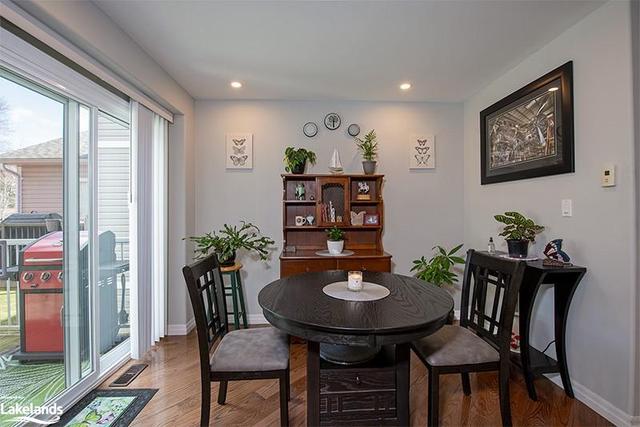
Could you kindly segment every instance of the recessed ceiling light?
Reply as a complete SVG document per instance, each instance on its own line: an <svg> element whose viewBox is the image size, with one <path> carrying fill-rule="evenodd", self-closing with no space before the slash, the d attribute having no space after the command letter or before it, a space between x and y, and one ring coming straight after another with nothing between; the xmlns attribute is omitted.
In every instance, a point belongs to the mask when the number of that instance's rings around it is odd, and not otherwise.
<svg viewBox="0 0 640 427"><path fill-rule="evenodd" d="M236 88L237 89L242 87L242 83L238 81L234 81L230 83L230 84L232 88Z"/></svg>
<svg viewBox="0 0 640 427"><path fill-rule="evenodd" d="M403 83L399 86L401 90L405 90L405 91L411 88L411 84L407 82L405 83Z"/></svg>
<svg viewBox="0 0 640 427"><path fill-rule="evenodd" d="M558 90L560 88L556 87L552 87L548 89L549 92L553 92Z"/></svg>

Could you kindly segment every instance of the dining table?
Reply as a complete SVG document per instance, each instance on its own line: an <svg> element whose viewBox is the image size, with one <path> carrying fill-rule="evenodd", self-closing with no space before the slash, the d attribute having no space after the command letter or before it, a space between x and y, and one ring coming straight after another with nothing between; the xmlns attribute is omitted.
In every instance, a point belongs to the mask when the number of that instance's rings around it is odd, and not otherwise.
<svg viewBox="0 0 640 427"><path fill-rule="evenodd" d="M447 321L454 308L453 297L445 290L413 277L397 274L368 271L362 273L363 289L358 292L347 290L348 271L330 270L285 277L271 282L260 291L258 301L268 322L288 334L307 340L307 426L348 424L371 425L409 425L409 397L410 343L439 330Z"/></svg>

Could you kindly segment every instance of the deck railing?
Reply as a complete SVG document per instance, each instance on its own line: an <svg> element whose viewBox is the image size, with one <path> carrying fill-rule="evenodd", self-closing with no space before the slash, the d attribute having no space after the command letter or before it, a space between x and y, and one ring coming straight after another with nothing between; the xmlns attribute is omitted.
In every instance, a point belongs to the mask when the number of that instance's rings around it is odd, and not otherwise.
<svg viewBox="0 0 640 427"><path fill-rule="evenodd" d="M19 300L19 284L17 272L10 272L5 280L0 280L0 334L15 334L19 332L19 317L20 313ZM6 249L4 264L9 270L18 265L20 251L26 246L36 239L6 239Z"/></svg>

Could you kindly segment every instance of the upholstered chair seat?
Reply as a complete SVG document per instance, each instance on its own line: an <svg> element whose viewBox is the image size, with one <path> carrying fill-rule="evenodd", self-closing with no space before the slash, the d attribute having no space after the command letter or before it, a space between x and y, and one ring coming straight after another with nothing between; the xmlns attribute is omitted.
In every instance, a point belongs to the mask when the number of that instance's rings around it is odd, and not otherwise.
<svg viewBox="0 0 640 427"><path fill-rule="evenodd" d="M486 363L499 361L499 352L487 342L468 329L452 325L446 325L437 332L431 335L414 342L414 351L417 353L432 366L456 366L461 365Z"/></svg>
<svg viewBox="0 0 640 427"><path fill-rule="evenodd" d="M289 347L287 335L272 327L265 328L245 329L231 331L224 336L215 350L210 360L211 372L239 372L250 371L257 372L281 370L286 370L289 362Z"/></svg>

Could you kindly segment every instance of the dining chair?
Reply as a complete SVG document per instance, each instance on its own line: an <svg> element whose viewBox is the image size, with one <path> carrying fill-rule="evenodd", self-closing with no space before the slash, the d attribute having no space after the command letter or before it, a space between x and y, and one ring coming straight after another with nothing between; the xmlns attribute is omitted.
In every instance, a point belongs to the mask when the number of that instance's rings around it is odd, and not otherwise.
<svg viewBox="0 0 640 427"><path fill-rule="evenodd" d="M219 263L216 256L212 254L190 265L182 268L194 313L199 347L201 388L201 426L208 426L210 417L211 382L219 381L218 404L225 404L228 381L262 379L278 379L280 391L280 417L281 425L288 426L288 401L290 397L289 347L288 336L272 327L234 330L229 332L224 287ZM219 339L219 342L212 355L210 350Z"/></svg>
<svg viewBox="0 0 640 427"><path fill-rule="evenodd" d="M469 372L499 371L499 388L500 408L503 426L512 425L509 391L510 341L513 321L518 295L526 264L524 261L515 261L468 250L463 281L459 325L446 325L434 334L411 343L412 349L428 369L428 426L438 426L439 396L439 374L461 373L463 391L466 396L471 394Z"/></svg>

